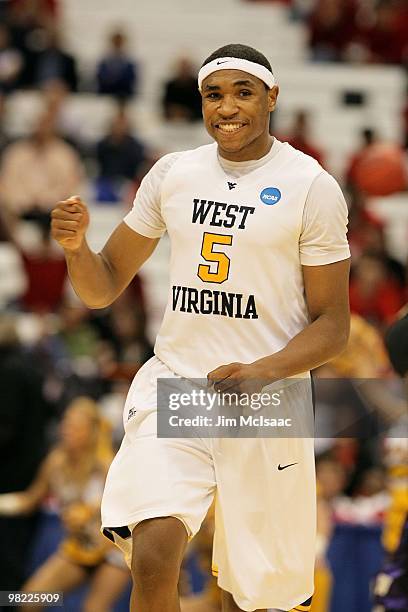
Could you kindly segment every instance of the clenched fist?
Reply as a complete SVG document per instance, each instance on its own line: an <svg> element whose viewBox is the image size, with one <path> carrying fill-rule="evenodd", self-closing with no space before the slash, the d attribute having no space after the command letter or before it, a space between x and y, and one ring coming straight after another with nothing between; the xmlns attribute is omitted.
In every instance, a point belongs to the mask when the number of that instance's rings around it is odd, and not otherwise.
<svg viewBox="0 0 408 612"><path fill-rule="evenodd" d="M74 196L66 200L58 202L51 214L51 235L65 250L72 251L78 250L81 246L87 229L89 224L89 213L87 207L82 201L79 196Z"/></svg>

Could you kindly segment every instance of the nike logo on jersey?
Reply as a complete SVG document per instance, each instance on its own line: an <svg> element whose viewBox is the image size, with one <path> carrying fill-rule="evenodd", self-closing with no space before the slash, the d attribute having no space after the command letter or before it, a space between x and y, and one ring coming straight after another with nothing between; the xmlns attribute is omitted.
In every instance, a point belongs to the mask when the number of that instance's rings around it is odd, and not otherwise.
<svg viewBox="0 0 408 612"><path fill-rule="evenodd" d="M217 65L222 65L220 64L228 63L229 60L225 60L223 61L217 61Z"/></svg>
<svg viewBox="0 0 408 612"><path fill-rule="evenodd" d="M237 183L229 182L228 183L229 190L233 190L237 185Z"/></svg>
<svg viewBox="0 0 408 612"><path fill-rule="evenodd" d="M284 466L278 465L278 470L281 471L287 468L298 464L297 461L296 463L288 464Z"/></svg>

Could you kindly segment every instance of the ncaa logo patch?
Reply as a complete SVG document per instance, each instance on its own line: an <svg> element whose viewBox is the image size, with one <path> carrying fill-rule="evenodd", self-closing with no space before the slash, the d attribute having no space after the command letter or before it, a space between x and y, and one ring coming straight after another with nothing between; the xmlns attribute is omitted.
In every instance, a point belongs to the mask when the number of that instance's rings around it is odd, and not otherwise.
<svg viewBox="0 0 408 612"><path fill-rule="evenodd" d="M260 195L261 202L267 205L273 205L279 202L281 198L281 193L279 189L274 187L268 187L263 190Z"/></svg>

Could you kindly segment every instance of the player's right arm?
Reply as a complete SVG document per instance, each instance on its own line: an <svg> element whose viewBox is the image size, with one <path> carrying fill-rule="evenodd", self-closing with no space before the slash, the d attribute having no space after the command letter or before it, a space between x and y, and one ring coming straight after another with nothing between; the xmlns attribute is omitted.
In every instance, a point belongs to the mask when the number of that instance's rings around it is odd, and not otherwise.
<svg viewBox="0 0 408 612"><path fill-rule="evenodd" d="M91 308L102 308L108 306L120 295L143 264L153 252L160 238L166 230L166 225L162 215L161 206L163 180L182 153L171 153L161 158L144 177L138 190L132 210L126 216L123 222L117 227L100 253L94 253L88 246L85 235L89 222L89 215L86 205L77 196L58 203L52 214L52 234L55 239L64 249L70 278L76 292L86 305Z"/></svg>
<svg viewBox="0 0 408 612"><path fill-rule="evenodd" d="M86 233L89 223L89 213L87 208L80 198L76 196L66 200L59 202L52 212L52 236L64 250L71 282L76 292L83 302L90 308L102 308L108 306L118 297L154 250L160 238L149 238L136 232L123 222L115 229L101 252L97 254L91 250L86 240Z"/></svg>

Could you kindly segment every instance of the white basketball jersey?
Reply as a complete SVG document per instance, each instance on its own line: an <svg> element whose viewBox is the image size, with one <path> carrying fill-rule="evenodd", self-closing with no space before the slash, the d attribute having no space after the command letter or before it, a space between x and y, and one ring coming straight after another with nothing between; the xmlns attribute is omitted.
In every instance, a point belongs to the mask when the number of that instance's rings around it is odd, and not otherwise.
<svg viewBox="0 0 408 612"><path fill-rule="evenodd" d="M349 258L349 251L346 237L347 209L340 187L314 159L275 139L271 152L253 169L238 178L227 175L218 157L216 143L193 150L169 155L161 159L144 179L136 197L132 211L125 217L125 222L138 233L152 238L160 236L167 230L171 243L170 280L168 303L155 346L155 353L168 367L181 376L203 378L216 367L233 362L250 363L281 349L309 323L302 274L302 265L322 265Z"/></svg>

